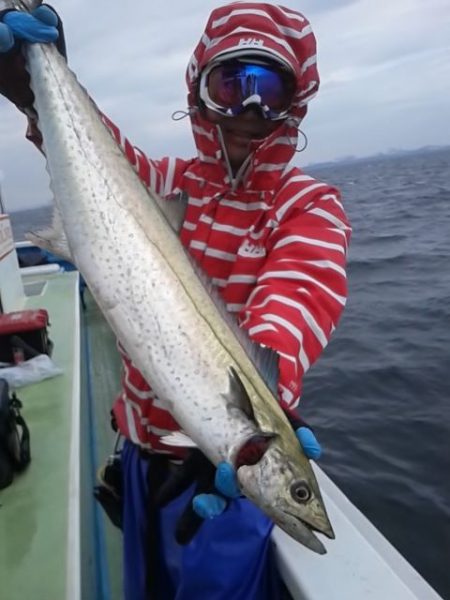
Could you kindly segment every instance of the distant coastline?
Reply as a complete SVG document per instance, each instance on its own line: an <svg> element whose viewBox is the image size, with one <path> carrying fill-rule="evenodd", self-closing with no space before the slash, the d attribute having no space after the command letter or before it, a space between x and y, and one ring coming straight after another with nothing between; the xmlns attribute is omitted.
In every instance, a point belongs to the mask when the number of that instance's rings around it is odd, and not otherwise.
<svg viewBox="0 0 450 600"><path fill-rule="evenodd" d="M333 160L309 163L303 166L303 168L320 168L331 167L348 164L360 163L375 160L385 160L400 157L411 156L431 153L439 151L450 151L450 145L428 145L419 148L411 149L398 149L394 148L387 151L365 156L359 157L351 155L340 157Z"/></svg>

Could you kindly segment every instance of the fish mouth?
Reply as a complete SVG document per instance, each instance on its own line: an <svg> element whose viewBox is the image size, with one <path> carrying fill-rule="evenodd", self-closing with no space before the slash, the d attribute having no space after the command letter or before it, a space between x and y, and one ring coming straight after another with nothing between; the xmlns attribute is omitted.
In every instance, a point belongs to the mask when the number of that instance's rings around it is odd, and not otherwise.
<svg viewBox="0 0 450 600"><path fill-rule="evenodd" d="M299 542L311 550L322 555L328 552L323 544L315 534L314 532L324 535L330 539L335 539L335 535L330 523L321 529L314 526L290 512L286 513L294 520L296 525L299 530L299 535L295 537Z"/></svg>
<svg viewBox="0 0 450 600"><path fill-rule="evenodd" d="M312 531L323 534L324 535L329 539L335 539L335 535L334 531L331 526L332 525L328 523L328 525L322 529L317 528L312 526L304 521L301 522Z"/></svg>
<svg viewBox="0 0 450 600"><path fill-rule="evenodd" d="M308 528L311 532L314 531L321 534L325 535L328 539L335 539L335 534L329 521L324 527L320 528L314 525L292 513L288 513L292 517L302 524L304 527Z"/></svg>
<svg viewBox="0 0 450 600"><path fill-rule="evenodd" d="M327 553L325 546L313 532L310 527L306 526L300 519L296 519L297 523L297 527L299 527L299 535L294 536L296 540L304 546L318 554L323 555Z"/></svg>

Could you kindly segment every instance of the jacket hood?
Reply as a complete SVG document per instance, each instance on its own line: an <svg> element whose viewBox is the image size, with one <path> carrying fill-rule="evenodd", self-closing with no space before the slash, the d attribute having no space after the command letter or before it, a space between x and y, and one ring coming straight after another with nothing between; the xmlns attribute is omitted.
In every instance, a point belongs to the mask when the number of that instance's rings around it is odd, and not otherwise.
<svg viewBox="0 0 450 600"><path fill-rule="evenodd" d="M261 142L256 143L245 178L245 187L262 190L273 189L274 178L278 179L295 153L298 139L298 128L307 111L307 104L318 91L319 79L316 63L316 41L309 22L301 13L277 5L255 2L234 2L213 10L206 25L205 30L190 60L186 73L188 89L188 104L195 142L200 160L210 168L215 170L214 176L220 180L221 174L226 180L227 172L221 147L217 125L210 123L200 114L198 98L198 87L200 74L207 64L225 55L260 55L283 62L292 70L296 79L296 93L287 119L267 138Z"/></svg>

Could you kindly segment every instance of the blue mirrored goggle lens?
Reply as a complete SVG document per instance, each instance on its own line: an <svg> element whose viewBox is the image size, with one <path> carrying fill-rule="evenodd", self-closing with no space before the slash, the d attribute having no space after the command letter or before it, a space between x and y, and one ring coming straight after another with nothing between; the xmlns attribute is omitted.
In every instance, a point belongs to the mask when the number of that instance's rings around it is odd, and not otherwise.
<svg viewBox="0 0 450 600"><path fill-rule="evenodd" d="M278 70L260 65L244 63L222 64L214 68L209 75L207 86L209 96L214 103L225 108L238 109L249 98L255 95L259 96L261 105L269 107L271 111L281 112L288 109L292 101L293 93L293 85L288 75Z"/></svg>

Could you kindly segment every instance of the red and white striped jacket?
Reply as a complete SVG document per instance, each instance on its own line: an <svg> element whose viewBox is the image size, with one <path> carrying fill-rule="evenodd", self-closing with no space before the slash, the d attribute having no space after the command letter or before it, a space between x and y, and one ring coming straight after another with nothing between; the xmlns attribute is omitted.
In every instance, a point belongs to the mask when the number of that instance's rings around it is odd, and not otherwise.
<svg viewBox="0 0 450 600"><path fill-rule="evenodd" d="M347 292L345 266L350 230L337 189L308 176L299 169L288 165L296 149L299 125L307 110L307 102L318 92L319 80L316 64L316 44L309 22L299 13L275 5L252 2L235 2L212 11L203 35L193 54L186 72L189 112L199 157L188 160L169 158L156 161L150 159L124 139L116 126L105 117L105 122L146 186L168 200L181 195L188 201L180 239L220 291L228 307L253 340L275 350L279 357L279 400L285 409L295 408L300 400L302 377L325 348L345 305ZM249 54L264 53L285 61L290 65L297 78L297 91L289 116L272 135L255 144L244 172L234 178L227 166L226 155L219 138L217 126L205 120L197 106L198 77L205 65L221 54L244 50ZM119 429L129 439L145 449L175 454L159 441L161 436L179 427L119 345L124 365L122 390L113 407ZM42 139L31 122L28 136L39 146Z"/></svg>
<svg viewBox="0 0 450 600"><path fill-rule="evenodd" d="M300 400L302 377L325 347L338 321L345 304L347 292L345 266L350 230L337 190L308 176L299 169L288 165L295 151L299 123L306 113L306 103L316 93L319 83L315 57L315 40L308 21L300 14L274 5L240 2L214 10L187 69L190 116L199 157L189 160L168 158L158 161L151 160L122 137L119 130L105 118L108 125L146 186L168 200L181 194L188 199L180 240L219 289L229 309L254 341L274 349L279 355L279 400L286 409L294 408ZM270 137L255 145L248 167L237 181L228 170L216 126L205 120L196 106L196 87L201 69L219 54L253 46L288 60L297 76L298 90L290 116ZM153 393L149 384L121 349L124 364L123 387L113 409L120 430L126 437L142 447L168 453L168 447L160 443L160 436L178 429L178 425Z"/></svg>

